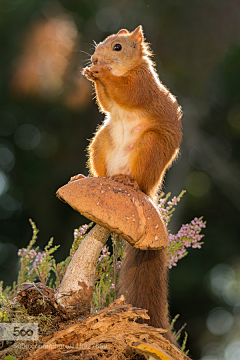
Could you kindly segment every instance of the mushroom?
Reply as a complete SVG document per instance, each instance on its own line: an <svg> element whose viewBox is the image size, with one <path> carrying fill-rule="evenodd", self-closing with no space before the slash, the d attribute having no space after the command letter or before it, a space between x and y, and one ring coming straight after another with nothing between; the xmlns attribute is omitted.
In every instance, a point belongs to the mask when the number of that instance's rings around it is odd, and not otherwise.
<svg viewBox="0 0 240 360"><path fill-rule="evenodd" d="M154 204L147 195L129 185L126 185L109 178L78 176L57 191L57 197L68 204L89 219L97 223L87 235L82 242L70 263L63 279L59 287L55 293L55 299L61 309L71 317L89 312L91 307L91 303L94 287L96 266L101 250L112 231L125 239L133 246L143 250L156 249L160 249L165 248L168 244L168 239L167 232L159 212Z"/></svg>

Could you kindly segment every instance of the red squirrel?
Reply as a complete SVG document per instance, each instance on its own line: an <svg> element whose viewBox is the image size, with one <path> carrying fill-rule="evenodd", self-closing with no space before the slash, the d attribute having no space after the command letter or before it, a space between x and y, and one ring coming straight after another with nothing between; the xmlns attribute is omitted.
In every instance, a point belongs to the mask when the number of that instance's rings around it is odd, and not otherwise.
<svg viewBox="0 0 240 360"><path fill-rule="evenodd" d="M92 66L83 69L83 74L94 83L97 102L101 112L106 114L103 124L99 127L88 148L89 155L88 166L93 176L112 177L117 180L137 184L140 190L154 200L158 190L161 187L166 170L177 156L182 136L181 125L182 111L176 99L160 81L151 58L152 54L148 45L144 40L142 26L138 26L132 33L124 29L108 37L97 45L91 58ZM149 322L152 326L169 330L164 335L169 341L174 342L173 336L169 329L169 322L167 312L167 275L166 256L164 250L149 250L143 251L127 245L126 252L120 275L119 293L124 294L128 303L148 310L150 318Z"/></svg>

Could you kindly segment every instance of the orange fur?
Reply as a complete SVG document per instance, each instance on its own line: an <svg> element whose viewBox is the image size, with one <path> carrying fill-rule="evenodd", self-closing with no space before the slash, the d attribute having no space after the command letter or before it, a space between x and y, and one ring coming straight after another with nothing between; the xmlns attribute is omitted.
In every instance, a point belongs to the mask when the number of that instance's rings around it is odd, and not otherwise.
<svg viewBox="0 0 240 360"><path fill-rule="evenodd" d="M128 176L138 183L139 188L153 199L162 183L166 171L170 166L177 155L182 136L181 127L181 119L182 113L176 99L160 81L150 58L151 54L148 45L144 40L141 25L131 33L126 30L121 30L118 34L110 36L98 45L92 58L93 65L84 69L83 74L90 80L94 82L98 105L101 111L107 115L103 124L96 133L88 148L89 154L88 165L93 176L111 176L121 173ZM169 324L167 314L167 271L164 251L143 251L127 246L126 254L121 272L120 283L120 291L125 293L127 301L136 306L148 309L151 318L150 323L154 326L169 329ZM115 44L121 45L121 51L114 51ZM169 331L165 336L171 341L174 339Z"/></svg>
<svg viewBox="0 0 240 360"><path fill-rule="evenodd" d="M103 177L106 176L106 165L105 161L108 152L111 147L111 141L108 129L108 127L100 126L95 137L92 140L89 147L91 156L89 156L88 162L88 166L91 170L92 174L95 176L99 176ZM94 151L94 155L93 157L93 153Z"/></svg>

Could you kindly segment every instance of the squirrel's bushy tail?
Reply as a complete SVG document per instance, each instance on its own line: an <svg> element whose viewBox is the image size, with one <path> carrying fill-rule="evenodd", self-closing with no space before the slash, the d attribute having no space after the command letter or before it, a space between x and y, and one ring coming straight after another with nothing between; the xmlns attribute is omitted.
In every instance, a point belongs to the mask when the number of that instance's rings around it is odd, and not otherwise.
<svg viewBox="0 0 240 360"><path fill-rule="evenodd" d="M168 270L166 264L166 256L164 250L141 250L133 247L128 244L126 246L126 252L121 269L119 285L119 294L124 294L126 298L126 301L136 307L147 309L150 320L144 320L150 325L158 328L162 328L168 330L168 332L163 334L170 342L175 343L173 335L171 332L168 317L167 301L168 293Z"/></svg>

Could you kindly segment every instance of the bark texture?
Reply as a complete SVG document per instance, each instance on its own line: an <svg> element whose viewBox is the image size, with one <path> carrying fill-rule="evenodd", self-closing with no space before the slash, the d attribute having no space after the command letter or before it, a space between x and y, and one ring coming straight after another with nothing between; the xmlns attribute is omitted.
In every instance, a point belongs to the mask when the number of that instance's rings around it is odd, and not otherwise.
<svg viewBox="0 0 240 360"><path fill-rule="evenodd" d="M148 319L147 311L139 308L135 308L125 302L123 297L122 297L101 311L95 317L93 314L85 319L67 327L65 329L55 333L50 340L46 341L41 339L43 345L29 356L27 360L41 360L52 359L52 360L84 358L86 360L95 359L129 360L138 359L145 359L145 355L151 355L153 359L176 360L191 360L178 349L162 336L165 330L154 328L145 324L140 324L135 321L140 318L143 319Z"/></svg>

